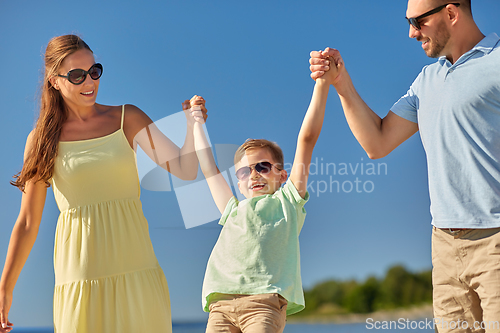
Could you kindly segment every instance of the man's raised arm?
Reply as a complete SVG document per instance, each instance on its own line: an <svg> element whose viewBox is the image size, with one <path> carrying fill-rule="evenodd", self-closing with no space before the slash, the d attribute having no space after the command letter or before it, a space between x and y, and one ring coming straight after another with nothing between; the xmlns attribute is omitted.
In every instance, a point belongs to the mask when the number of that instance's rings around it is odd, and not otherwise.
<svg viewBox="0 0 500 333"><path fill-rule="evenodd" d="M311 52L310 63L311 77L315 80L320 77L328 70L332 70L336 76L332 83L338 94L348 123L351 130L356 138L371 159L384 157L394 149L418 131L418 125L397 115L390 111L385 118L381 119L363 100L357 92L347 71L344 63L339 51L335 49L327 48L323 51L315 51ZM328 57L333 58L333 63L327 60Z"/></svg>

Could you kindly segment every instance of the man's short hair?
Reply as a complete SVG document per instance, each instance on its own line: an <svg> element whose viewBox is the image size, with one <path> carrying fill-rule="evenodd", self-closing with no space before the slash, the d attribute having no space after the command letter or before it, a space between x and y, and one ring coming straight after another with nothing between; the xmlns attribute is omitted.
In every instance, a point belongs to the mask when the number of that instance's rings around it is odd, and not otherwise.
<svg viewBox="0 0 500 333"><path fill-rule="evenodd" d="M435 4L435 7L437 7L441 5L452 3L460 3L460 8L465 11L471 13L471 0L434 0Z"/></svg>
<svg viewBox="0 0 500 333"><path fill-rule="evenodd" d="M246 151L254 149L267 149L270 153L275 163L277 168L283 168L284 160L283 154L282 150L277 143L268 140L262 139L247 139L237 150L234 157L234 164L238 163L245 155Z"/></svg>

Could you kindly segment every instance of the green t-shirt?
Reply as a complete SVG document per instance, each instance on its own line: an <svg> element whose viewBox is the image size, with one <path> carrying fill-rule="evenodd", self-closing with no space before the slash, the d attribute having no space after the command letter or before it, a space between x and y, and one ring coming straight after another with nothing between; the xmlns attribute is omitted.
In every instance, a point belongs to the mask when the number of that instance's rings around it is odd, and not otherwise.
<svg viewBox="0 0 500 333"><path fill-rule="evenodd" d="M264 195L239 201L234 197L230 199L219 222L223 227L209 259L203 284L202 303L204 311L208 312L209 305L216 294L241 294L248 295L274 293L278 293L288 301L287 315L301 311L305 305L300 272L300 265L299 234L302 228L306 213L303 206L309 198L308 192L303 200L292 183L289 179L286 184L273 194Z"/></svg>

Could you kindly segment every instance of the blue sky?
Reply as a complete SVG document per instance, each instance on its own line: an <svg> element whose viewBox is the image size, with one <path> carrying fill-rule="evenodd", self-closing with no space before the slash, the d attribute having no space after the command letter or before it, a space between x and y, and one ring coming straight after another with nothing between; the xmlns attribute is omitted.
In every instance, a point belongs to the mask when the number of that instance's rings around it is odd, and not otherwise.
<svg viewBox="0 0 500 333"><path fill-rule="evenodd" d="M378 114L384 116L396 100L404 94L422 67L435 61L426 57L418 42L408 38L408 25L405 19L406 1L380 0L306 2L302 1L155 1L124 1L74 1L0 1L0 56L3 78L0 82L0 95L2 102L1 140L4 144L4 156L0 165L0 197L3 213L0 222L0 264L3 265L11 230L19 211L20 192L8 183L11 176L20 171L25 140L33 125L44 48L52 36L76 32L88 43L104 67L97 102L105 104L136 104L155 121L181 111L181 102L196 94L206 97L209 114L207 128L213 144L240 144L249 137L273 140L282 146L288 164L293 160L296 138L315 83L309 77L309 52L331 46L340 50L359 93ZM399 262L416 271L430 268L430 219L425 156L418 133L382 160L369 160L349 130L336 93L331 89L323 130L313 155L319 169L310 179L315 190L306 206L308 213L300 239L303 284L307 288L324 279L363 279L371 275L382 276L388 267ZM220 229L215 222L185 230L175 192L154 192L142 189L142 200L156 254L170 285L173 320L204 320L206 316L201 309L201 287L205 266ZM17 326L49 326L52 322L52 295L54 281L52 259L54 234L58 211L50 189L39 236L16 286L10 318ZM473 1L473 13L482 33L500 32L498 0ZM341 186L318 194L317 188L337 181ZM382 171L369 175L370 163ZM330 164L329 174L319 172Z"/></svg>

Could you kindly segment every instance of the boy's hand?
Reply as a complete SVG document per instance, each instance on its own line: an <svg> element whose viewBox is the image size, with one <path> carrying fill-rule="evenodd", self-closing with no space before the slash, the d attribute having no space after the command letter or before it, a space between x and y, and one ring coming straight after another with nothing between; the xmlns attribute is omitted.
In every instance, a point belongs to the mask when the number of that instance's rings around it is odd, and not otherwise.
<svg viewBox="0 0 500 333"><path fill-rule="evenodd" d="M317 80L319 78L324 75L324 73L330 69L329 64L330 66L330 63L328 59L328 55L323 55L323 51L311 51L310 54L310 69L311 73L310 75L313 80Z"/></svg>
<svg viewBox="0 0 500 333"><path fill-rule="evenodd" d="M322 79L326 81L326 82L335 86L338 83L342 76L342 71L345 70L344 63L339 51L328 47L323 51L313 51L309 54L311 55L310 62L311 77L315 80Z"/></svg>
<svg viewBox="0 0 500 333"><path fill-rule="evenodd" d="M190 102L191 110L191 114L197 122L204 124L207 118L207 110L205 106L206 101L205 101L203 97L196 95L195 95L191 98Z"/></svg>
<svg viewBox="0 0 500 333"><path fill-rule="evenodd" d="M324 82L325 83L329 85L333 84L338 75L338 71L336 67L335 65L334 67L334 58L332 57L328 57L327 59L331 65L330 64L330 69L326 71L325 72L322 76L317 79L316 78L316 83Z"/></svg>
<svg viewBox="0 0 500 333"><path fill-rule="evenodd" d="M183 110L190 114L186 114L188 118L192 123L197 122L204 124L208 116L207 114L207 110L205 106L205 100L200 96L195 95L189 100L185 100L182 104Z"/></svg>

